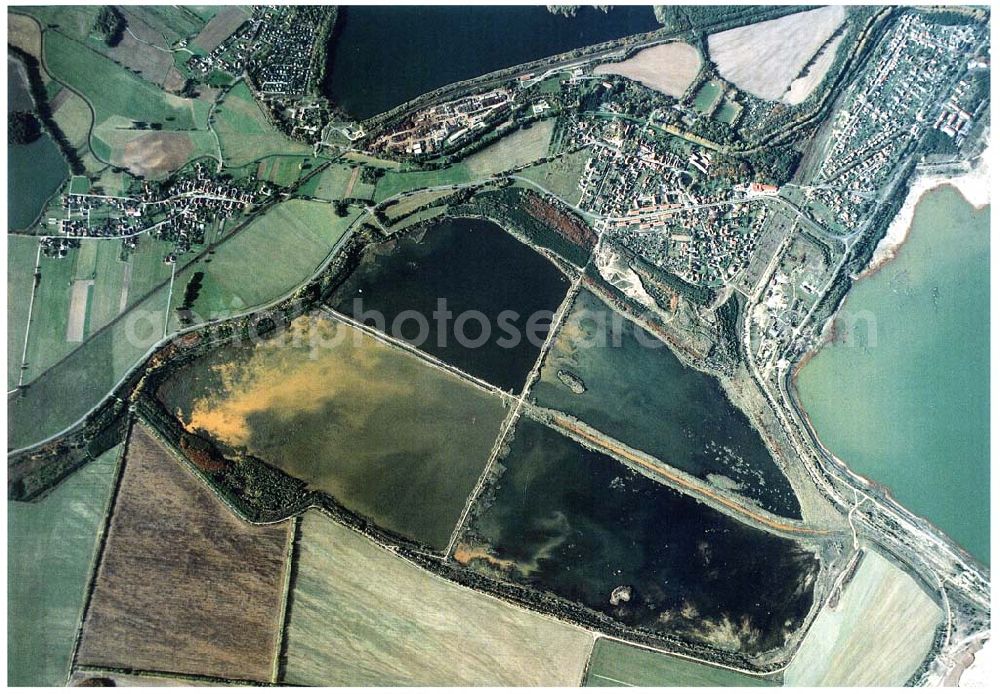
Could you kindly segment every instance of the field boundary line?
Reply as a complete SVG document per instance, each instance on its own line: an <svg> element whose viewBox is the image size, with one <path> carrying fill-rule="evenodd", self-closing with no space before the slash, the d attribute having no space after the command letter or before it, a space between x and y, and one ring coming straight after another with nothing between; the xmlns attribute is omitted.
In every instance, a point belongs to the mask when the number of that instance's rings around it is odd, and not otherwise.
<svg viewBox="0 0 1000 694"><path fill-rule="evenodd" d="M290 622L291 606L295 580L295 575L297 571L298 549L302 531L303 513L291 516L291 523L288 546L286 552L285 576L282 596L282 603L275 647L275 659L273 666L271 679L274 684L279 684L285 677L287 666L288 627Z"/></svg>
<svg viewBox="0 0 1000 694"><path fill-rule="evenodd" d="M82 608L80 613L66 680L68 687L73 671L77 668L79 650L82 640L85 622L89 612L98 576L103 560L111 525L118 499L127 462L134 419L129 417L119 453L113 486L108 502L94 555L91 561L90 574Z"/></svg>
<svg viewBox="0 0 1000 694"><path fill-rule="evenodd" d="M585 273L585 269L574 281L568 290L553 317L547 336L540 349L539 354L531 370L526 377L520 396L505 419L481 474L469 495L443 555L447 557L451 555L465 525L473 504L482 492L491 471L507 438L523 411L526 399L536 380L540 375L543 362L551 345L554 340L569 309L575 302Z"/></svg>

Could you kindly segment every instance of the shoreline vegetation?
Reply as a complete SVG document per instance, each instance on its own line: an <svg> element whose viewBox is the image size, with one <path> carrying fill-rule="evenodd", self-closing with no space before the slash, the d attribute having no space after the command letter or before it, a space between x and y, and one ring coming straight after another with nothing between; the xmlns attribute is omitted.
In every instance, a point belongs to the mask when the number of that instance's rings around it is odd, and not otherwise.
<svg viewBox="0 0 1000 694"><path fill-rule="evenodd" d="M918 173L911 184L906 198L899 212L889 226L884 237L877 246L869 264L859 278L860 280L873 274L890 261L894 259L909 235L917 206L925 194L940 187L949 186L956 188L965 200L977 210L990 204L990 174L989 161L992 145L990 142L979 156L973 168L967 172L957 175L942 173Z"/></svg>

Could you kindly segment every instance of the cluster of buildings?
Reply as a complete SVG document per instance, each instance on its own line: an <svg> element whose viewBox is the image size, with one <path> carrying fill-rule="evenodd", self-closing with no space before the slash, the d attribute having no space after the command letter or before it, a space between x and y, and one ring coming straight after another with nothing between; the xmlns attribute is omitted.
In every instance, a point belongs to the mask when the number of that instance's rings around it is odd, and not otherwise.
<svg viewBox="0 0 1000 694"><path fill-rule="evenodd" d="M424 155L440 151L458 144L471 137L487 126L509 116L514 108L514 95L510 89L505 87L478 94L434 106L415 113L381 135L371 145L375 151L413 155Z"/></svg>
<svg viewBox="0 0 1000 694"><path fill-rule="evenodd" d="M827 155L818 172L818 181L825 185L810 191L810 198L828 211L829 221L850 229L867 214L870 205L867 199L851 192L876 191L887 183L901 160L936 121L949 128L959 123L961 116L941 115L941 106L954 83L967 68L966 63L955 59L957 55L978 53L986 37L981 26L972 24L956 25L935 23L916 13L908 13L898 20L870 60L870 66L850 99L837 116Z"/></svg>
<svg viewBox="0 0 1000 694"><path fill-rule="evenodd" d="M738 197L732 185L722 185L723 176L716 176L710 185L691 185L697 180L708 181L715 173L712 152L690 144L674 150L643 127L627 120L581 120L574 136L575 144L589 147L592 152L580 181L581 195L580 207L603 217L609 238L661 268L669 271L691 283L706 286L719 286L747 268L767 215L765 206L753 198L775 195L777 188L755 184L738 185Z"/></svg>
<svg viewBox="0 0 1000 694"><path fill-rule="evenodd" d="M314 49L318 38L326 37L321 23L332 19L324 15L305 11L292 7L272 7L265 10L255 38L257 49L247 63L247 70L261 95L290 97L301 96L308 93L316 59Z"/></svg>
<svg viewBox="0 0 1000 694"><path fill-rule="evenodd" d="M251 179L242 184L218 177L205 167L197 165L191 175L180 177L166 184L144 182L140 191L136 195L119 197L75 193L62 196L63 218L58 221L58 235L45 237L42 251L53 257L64 257L67 241L82 238L117 238L121 240L123 253L135 248L139 235L145 234L172 242L174 248L164 257L164 262L171 263L180 255L189 251L193 245L204 243L206 229L211 224L241 214L271 194L269 186Z"/></svg>
<svg viewBox="0 0 1000 694"><path fill-rule="evenodd" d="M258 7L253 10L253 15L207 55L192 55L185 65L195 78L205 81L215 70L236 76L243 72L247 59L255 49L258 35L265 21L264 10Z"/></svg>
<svg viewBox="0 0 1000 694"><path fill-rule="evenodd" d="M786 344L797 336L810 310L819 296L821 288L829 274L829 265L822 248L794 229L778 250L779 259L763 290L761 300L752 316L754 326L752 346L757 364L774 364Z"/></svg>
<svg viewBox="0 0 1000 694"><path fill-rule="evenodd" d="M208 55L192 57L186 65L196 77L206 80L215 70L237 76L246 71L251 85L274 119L290 136L315 142L330 116L330 104L324 97L312 94L313 81L324 62L325 52L319 49L325 42L335 16L335 8L321 7L259 6L254 8L253 16Z"/></svg>

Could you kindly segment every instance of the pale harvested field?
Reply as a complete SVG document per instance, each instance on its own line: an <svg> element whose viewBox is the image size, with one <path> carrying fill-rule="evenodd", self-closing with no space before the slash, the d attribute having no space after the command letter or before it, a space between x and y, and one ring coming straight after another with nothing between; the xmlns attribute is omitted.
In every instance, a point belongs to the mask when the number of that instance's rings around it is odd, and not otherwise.
<svg viewBox="0 0 1000 694"><path fill-rule="evenodd" d="M425 205L431 204L435 201L452 194L454 191L446 190L440 190L436 191L422 191L406 197L395 204L387 208L386 212L392 222L396 221Z"/></svg>
<svg viewBox="0 0 1000 694"><path fill-rule="evenodd" d="M605 74L620 75L639 82L652 89L673 97L681 97L696 77L701 67L701 56L696 48L684 42L669 42L640 51L630 58L622 62L602 64L594 70L594 74Z"/></svg>
<svg viewBox="0 0 1000 694"><path fill-rule="evenodd" d="M827 6L713 34L708 37L709 53L721 76L738 87L762 99L778 100L846 17L844 6Z"/></svg>
<svg viewBox="0 0 1000 694"><path fill-rule="evenodd" d="M221 9L205 26L192 43L210 53L236 30L247 18L246 12L242 7L234 6L229 6Z"/></svg>
<svg viewBox="0 0 1000 694"><path fill-rule="evenodd" d="M102 666L267 681L272 678L283 599L286 559L291 522L254 528L236 517L142 425L135 424L129 441L125 468L80 645L78 663L82 668Z"/></svg>
<svg viewBox="0 0 1000 694"><path fill-rule="evenodd" d="M7 42L37 58L41 57L41 34L37 23L29 17L19 14L7 12L8 26ZM43 80L47 81L49 77L43 72Z"/></svg>
<svg viewBox="0 0 1000 694"><path fill-rule="evenodd" d="M526 165L546 156L554 127L555 119L550 119L534 123L530 128L520 129L477 152L469 156L465 161L474 178L483 178Z"/></svg>
<svg viewBox="0 0 1000 694"><path fill-rule="evenodd" d="M164 175L183 166L193 155L195 148L190 136L182 132L152 132L140 134L124 145L120 159L120 165L134 173L153 178Z"/></svg>
<svg viewBox="0 0 1000 694"><path fill-rule="evenodd" d="M78 343L83 341L89 300L90 289L94 284L94 279L80 279L74 281L72 286L66 333L66 342Z"/></svg>
<svg viewBox="0 0 1000 694"><path fill-rule="evenodd" d="M298 562L287 637L286 682L298 684L331 685L535 685L577 686L593 642L588 632L507 604L449 582L412 565L316 512L308 512L303 519Z"/></svg>
<svg viewBox="0 0 1000 694"><path fill-rule="evenodd" d="M834 611L825 605L784 674L785 686L902 686L920 664L931 647L934 631L943 618L942 610L911 577L879 554L866 550L861 564Z"/></svg>
<svg viewBox="0 0 1000 694"><path fill-rule="evenodd" d="M787 104L796 105L804 101L823 80L836 58L837 52L844 38L843 33L835 38L826 45L817 56L813 64L804 75L793 80L782 99Z"/></svg>

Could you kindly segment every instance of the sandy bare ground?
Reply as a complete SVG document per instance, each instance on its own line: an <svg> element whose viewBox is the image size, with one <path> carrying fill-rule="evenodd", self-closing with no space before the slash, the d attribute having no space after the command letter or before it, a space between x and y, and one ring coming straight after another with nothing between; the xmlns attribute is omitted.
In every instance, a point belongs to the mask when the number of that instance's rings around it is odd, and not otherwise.
<svg viewBox="0 0 1000 694"><path fill-rule="evenodd" d="M163 175L180 167L188 161L194 149L193 143L188 135L182 132L158 132L152 131L137 136L124 146L120 160L116 163L126 168L132 173L154 178Z"/></svg>
<svg viewBox="0 0 1000 694"><path fill-rule="evenodd" d="M94 283L93 279L74 281L71 290L71 298L68 313L66 336L66 341L70 343L78 343L83 341L88 305L89 289Z"/></svg>
<svg viewBox="0 0 1000 694"><path fill-rule="evenodd" d="M778 100L844 20L847 12L843 6L827 6L717 33L708 37L709 53L721 76L738 87L762 99Z"/></svg>
<svg viewBox="0 0 1000 694"><path fill-rule="evenodd" d="M135 424L129 440L125 468L83 630L78 656L79 667L106 667L270 681L273 675L283 602L287 551L292 525L288 522L265 526L250 526L236 517L209 490L206 485L141 424Z"/></svg>
<svg viewBox="0 0 1000 694"><path fill-rule="evenodd" d="M935 630L944 617L943 611L908 574L874 551L865 550L862 562L834 609L824 607L807 633L802 644L785 672L785 686L901 686L908 680L930 650Z"/></svg>
<svg viewBox="0 0 1000 694"><path fill-rule="evenodd" d="M701 67L701 58L697 48L682 42L671 42L642 50L630 58L622 62L602 64L594 70L594 74L607 74L620 75L637 81L650 88L673 97L681 97L693 81Z"/></svg>

